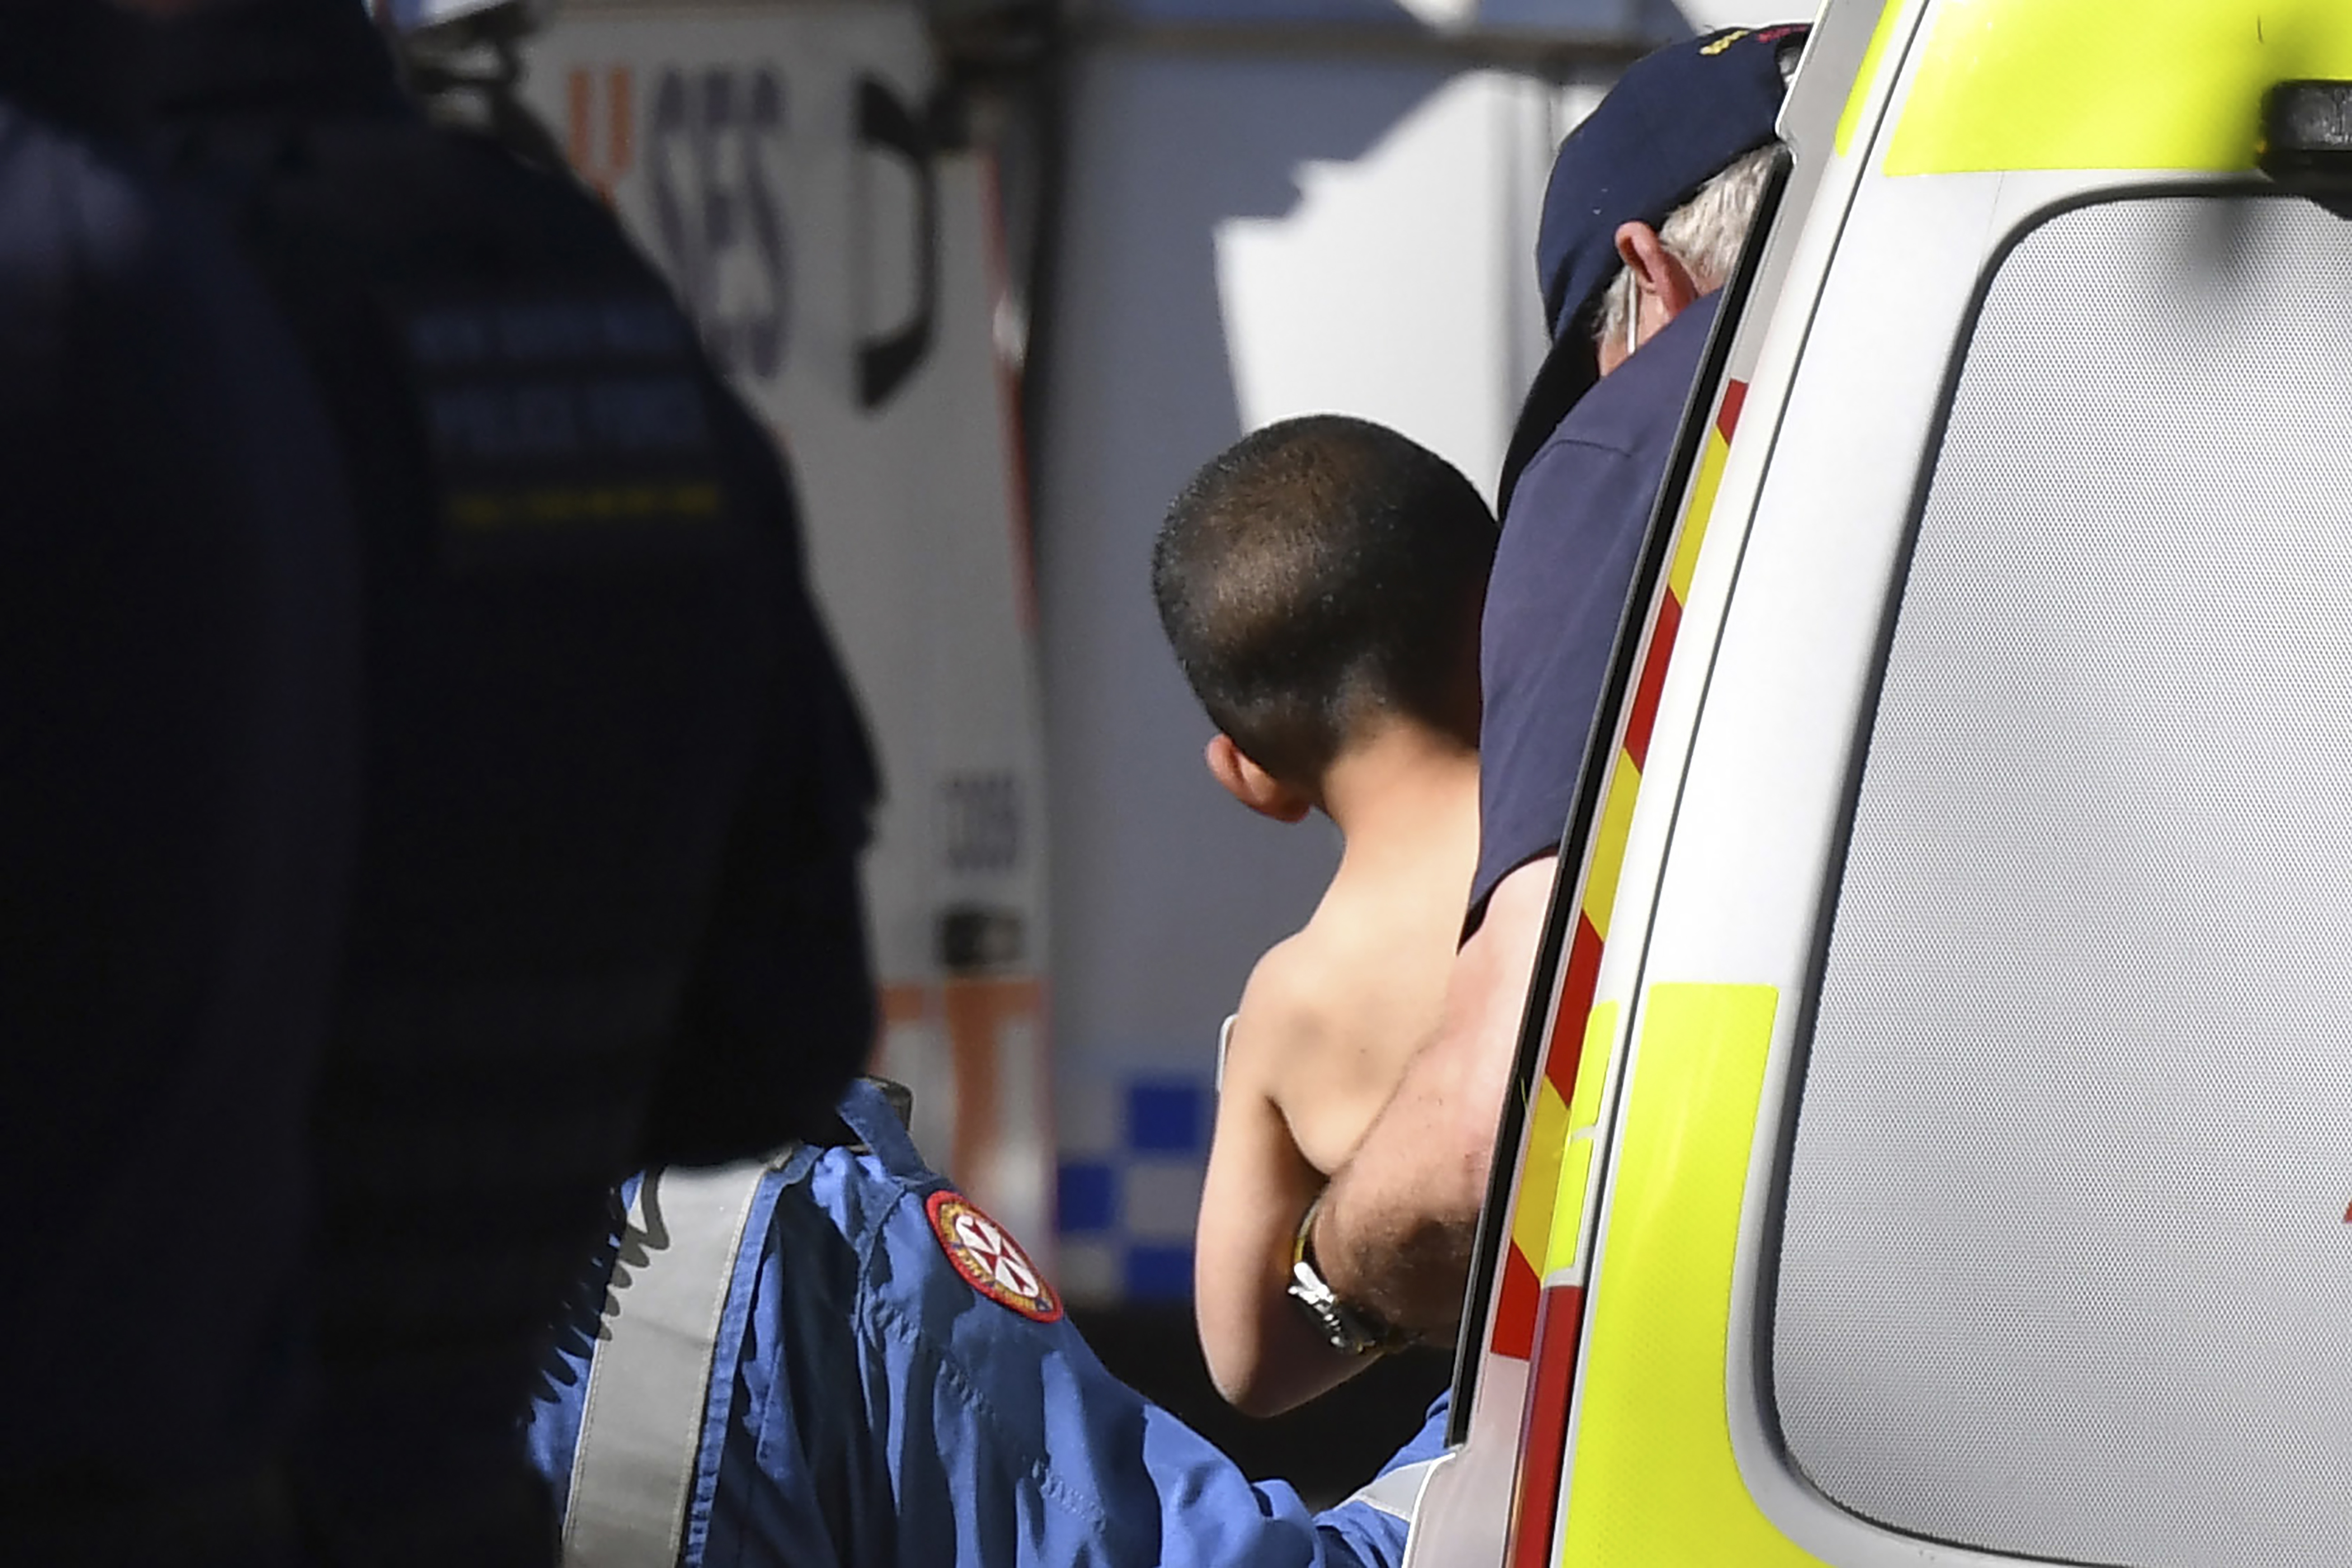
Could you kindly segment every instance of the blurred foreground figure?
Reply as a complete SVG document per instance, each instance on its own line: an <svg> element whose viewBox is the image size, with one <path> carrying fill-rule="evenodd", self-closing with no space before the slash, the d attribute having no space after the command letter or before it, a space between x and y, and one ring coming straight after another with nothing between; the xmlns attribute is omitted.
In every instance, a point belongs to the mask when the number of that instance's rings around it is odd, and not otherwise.
<svg viewBox="0 0 2352 1568"><path fill-rule="evenodd" d="M604 1231L608 1189L638 1165L725 1161L764 1150L823 1120L868 1047L872 1008L856 869L874 784L862 730L807 594L790 489L768 440L719 384L663 283L587 192L482 138L430 128L400 89L384 43L354 0L258 0L197 6L163 26L150 114L165 166L220 203L296 331L336 422L364 538L364 748L353 892L318 1105L322 1267L316 1285L321 1386L296 1474L302 1523L335 1563L543 1563L554 1558L552 1513L521 1447L520 1424L552 1321Z"/></svg>
<svg viewBox="0 0 2352 1568"><path fill-rule="evenodd" d="M1018 1242L922 1162L876 1083L852 1084L834 1135L714 1173L654 1172L632 1186L590 1300L576 1314L530 1434L534 1458L564 1494L567 1568L1395 1568L1421 1484L1443 1448L1449 1399L1443 1395L1374 1483L1339 1507L1312 1514L1286 1482L1253 1483L1217 1448L1102 1367Z"/></svg>
<svg viewBox="0 0 2352 1568"><path fill-rule="evenodd" d="M356 782L357 541L324 416L278 316L210 214L133 174L115 112L116 83L137 52L126 21L98 5L15 0L0 8L0 1179L9 1218L9 1278L0 1312L0 1559L23 1563L255 1564L291 1562L296 1536L282 1468L299 1393L308 1099L340 950Z"/></svg>

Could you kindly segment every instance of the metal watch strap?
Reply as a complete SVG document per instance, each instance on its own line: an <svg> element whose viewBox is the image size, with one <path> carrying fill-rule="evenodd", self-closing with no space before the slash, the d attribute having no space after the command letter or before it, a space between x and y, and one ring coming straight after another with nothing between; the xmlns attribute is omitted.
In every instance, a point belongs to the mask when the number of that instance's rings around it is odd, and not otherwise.
<svg viewBox="0 0 2352 1568"><path fill-rule="evenodd" d="M1411 1343L1411 1339L1367 1310L1352 1308L1341 1301L1325 1279L1313 1256L1312 1231L1328 1187L1309 1204L1294 1237L1292 1273L1286 1292L1324 1340L1341 1352L1358 1355L1384 1352Z"/></svg>

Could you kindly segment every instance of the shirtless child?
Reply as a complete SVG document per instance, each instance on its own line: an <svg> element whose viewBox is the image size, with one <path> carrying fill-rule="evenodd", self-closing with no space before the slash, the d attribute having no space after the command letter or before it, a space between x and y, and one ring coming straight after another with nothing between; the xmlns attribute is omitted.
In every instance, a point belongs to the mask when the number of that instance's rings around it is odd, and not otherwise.
<svg viewBox="0 0 2352 1568"><path fill-rule="evenodd" d="M1155 545L1152 584L1163 626L1190 683L1219 730L1205 750L1211 774L1244 806L1286 823L1321 809L1343 836L1342 861L1307 925L1265 954L1250 977L1221 1063L1222 1089L1196 1237L1196 1314L1208 1366L1223 1396L1249 1415L1276 1415L1342 1382L1367 1363L1330 1349L1286 1294L1300 1218L1389 1097L1408 1059L1436 1026L1477 853L1478 627L1497 526L1476 490L1447 462L1393 431L1350 417L1319 416L1284 421L1251 435L1204 466L1173 503Z"/></svg>

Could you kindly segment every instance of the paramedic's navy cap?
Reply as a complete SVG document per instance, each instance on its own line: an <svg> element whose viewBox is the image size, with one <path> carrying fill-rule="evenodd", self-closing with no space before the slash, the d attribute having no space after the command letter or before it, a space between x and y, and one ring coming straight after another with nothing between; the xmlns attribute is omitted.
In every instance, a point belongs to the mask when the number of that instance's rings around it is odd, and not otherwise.
<svg viewBox="0 0 2352 1568"><path fill-rule="evenodd" d="M1615 230L1629 221L1655 226L1738 156L1772 140L1785 89L1779 56L1805 37L1807 26L1789 25L1755 29L1728 28L1652 52L1631 66L1599 106L1560 145L1546 192L1537 249L1538 270L1551 335L1557 342L1575 325L1620 264L1614 247Z"/></svg>
<svg viewBox="0 0 2352 1568"><path fill-rule="evenodd" d="M1507 513L1518 476L1600 374L1589 328L1597 297L1620 264L1614 246L1615 230L1627 221L1658 225L1709 179L1749 150L1770 142L1785 89L1779 59L1802 44L1808 26L1786 25L1756 29L1727 29L1654 52L1631 66L1599 107L1560 145L1548 188L1538 242L1538 275L1553 342L1525 398L1507 453L1498 489L1498 513Z"/></svg>

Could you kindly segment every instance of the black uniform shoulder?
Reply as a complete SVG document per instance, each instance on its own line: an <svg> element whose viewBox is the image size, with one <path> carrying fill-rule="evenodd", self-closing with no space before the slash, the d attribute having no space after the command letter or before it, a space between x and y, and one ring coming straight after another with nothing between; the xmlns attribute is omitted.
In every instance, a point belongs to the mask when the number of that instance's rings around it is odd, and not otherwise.
<svg viewBox="0 0 2352 1568"><path fill-rule="evenodd" d="M328 0L247 0L244 4L199 9L164 27L145 110L173 163L240 206L258 199L303 202L312 226L364 234L372 242L477 276L606 267L647 280L656 274L597 199L568 174L527 163L488 137L431 122L401 86L396 62L362 6Z"/></svg>

